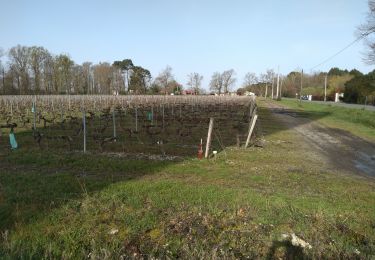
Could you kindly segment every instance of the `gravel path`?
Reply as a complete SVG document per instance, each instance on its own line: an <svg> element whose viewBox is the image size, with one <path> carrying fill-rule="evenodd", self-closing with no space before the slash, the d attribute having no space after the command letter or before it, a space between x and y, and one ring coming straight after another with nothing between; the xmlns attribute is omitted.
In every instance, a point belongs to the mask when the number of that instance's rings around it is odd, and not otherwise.
<svg viewBox="0 0 375 260"><path fill-rule="evenodd" d="M330 128L303 116L299 116L299 112L294 110L289 109L277 104L266 102L267 107L271 110L275 117L297 133L302 136L305 141L310 147L329 160L333 167L359 174L375 177L375 144L365 140L341 129Z"/></svg>

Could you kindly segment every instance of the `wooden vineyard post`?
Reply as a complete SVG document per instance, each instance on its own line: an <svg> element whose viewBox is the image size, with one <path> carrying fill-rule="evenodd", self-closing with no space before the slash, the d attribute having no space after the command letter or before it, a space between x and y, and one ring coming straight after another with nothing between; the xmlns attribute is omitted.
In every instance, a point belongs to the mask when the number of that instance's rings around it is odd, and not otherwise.
<svg viewBox="0 0 375 260"><path fill-rule="evenodd" d="M252 120L250 121L249 128L250 126L249 131L246 142L245 147L246 148L248 147L252 133L254 129L255 124L257 120L258 115L257 117L256 113L253 118L252 116Z"/></svg>
<svg viewBox="0 0 375 260"><path fill-rule="evenodd" d="M165 112L164 103L162 106L162 127L164 130L165 124Z"/></svg>
<svg viewBox="0 0 375 260"><path fill-rule="evenodd" d="M137 107L135 107L135 131L138 132L138 114Z"/></svg>
<svg viewBox="0 0 375 260"><path fill-rule="evenodd" d="M206 145L205 156L205 158L208 158L210 145L211 143L212 129L213 131L214 118L211 117L210 119L208 133Z"/></svg>
<svg viewBox="0 0 375 260"><path fill-rule="evenodd" d="M113 136L116 142L117 135L116 132L116 124L115 113L115 109L113 109L113 115L112 113L113 121Z"/></svg>
<svg viewBox="0 0 375 260"><path fill-rule="evenodd" d="M86 153L86 116L84 108L82 113L83 115L82 119L83 121L83 138L84 136L83 141L83 152Z"/></svg>
<svg viewBox="0 0 375 260"><path fill-rule="evenodd" d="M151 123L153 126L154 120L154 108L152 104L151 109Z"/></svg>
<svg viewBox="0 0 375 260"><path fill-rule="evenodd" d="M37 113L36 108L36 98L34 95L34 100L32 110L33 108L33 126L35 132L36 129L36 111Z"/></svg>

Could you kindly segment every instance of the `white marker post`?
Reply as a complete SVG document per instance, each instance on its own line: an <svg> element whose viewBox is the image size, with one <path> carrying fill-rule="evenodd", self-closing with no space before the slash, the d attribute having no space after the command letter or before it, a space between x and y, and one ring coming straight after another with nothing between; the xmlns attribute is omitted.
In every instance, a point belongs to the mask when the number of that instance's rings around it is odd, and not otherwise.
<svg viewBox="0 0 375 260"><path fill-rule="evenodd" d="M246 148L248 147L251 137L252 133L254 129L255 124L257 120L257 117L259 117L255 114L250 123L250 127L246 142L245 147Z"/></svg>
<svg viewBox="0 0 375 260"><path fill-rule="evenodd" d="M205 158L208 158L210 145L211 145L211 139L213 127L214 122L214 118L210 118L208 133L206 145L205 156Z"/></svg>

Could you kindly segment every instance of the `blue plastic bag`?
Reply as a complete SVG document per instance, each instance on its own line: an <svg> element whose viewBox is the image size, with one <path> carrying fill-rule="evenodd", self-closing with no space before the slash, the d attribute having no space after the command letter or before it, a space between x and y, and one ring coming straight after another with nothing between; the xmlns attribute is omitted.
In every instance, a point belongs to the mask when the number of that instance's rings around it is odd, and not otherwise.
<svg viewBox="0 0 375 260"><path fill-rule="evenodd" d="M153 119L153 113L151 112L147 112L147 119L150 121L154 120Z"/></svg>
<svg viewBox="0 0 375 260"><path fill-rule="evenodd" d="M12 131L9 135L10 141L11 149L17 149L18 147L18 145L16 141L15 136L13 132Z"/></svg>

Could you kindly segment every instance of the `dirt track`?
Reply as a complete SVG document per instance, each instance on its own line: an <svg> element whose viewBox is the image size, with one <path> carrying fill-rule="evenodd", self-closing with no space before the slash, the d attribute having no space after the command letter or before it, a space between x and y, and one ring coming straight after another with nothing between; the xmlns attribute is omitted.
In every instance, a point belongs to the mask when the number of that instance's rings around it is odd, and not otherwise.
<svg viewBox="0 0 375 260"><path fill-rule="evenodd" d="M287 126L287 127L292 129L302 137L306 144L317 152L328 162L330 167L340 170L343 170L357 174L375 177L375 144L369 142L346 131L339 129L327 127L311 119L304 117L303 114L297 111L285 108L283 106L269 102L266 102L267 107L272 111L273 115Z"/></svg>

